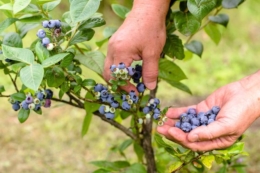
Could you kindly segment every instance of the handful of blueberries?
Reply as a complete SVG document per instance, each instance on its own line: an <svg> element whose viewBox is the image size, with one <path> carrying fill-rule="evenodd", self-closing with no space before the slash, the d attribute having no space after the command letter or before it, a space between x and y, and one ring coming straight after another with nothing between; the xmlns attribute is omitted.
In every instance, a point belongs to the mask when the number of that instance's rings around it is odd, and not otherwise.
<svg viewBox="0 0 260 173"><path fill-rule="evenodd" d="M186 112L181 114L180 116L180 120L175 123L175 127L182 129L185 132L189 132L194 129L200 126L207 125L215 121L218 114L220 110L220 107L218 106L213 106L209 111L205 112L199 112L198 114L195 108L189 108Z"/></svg>

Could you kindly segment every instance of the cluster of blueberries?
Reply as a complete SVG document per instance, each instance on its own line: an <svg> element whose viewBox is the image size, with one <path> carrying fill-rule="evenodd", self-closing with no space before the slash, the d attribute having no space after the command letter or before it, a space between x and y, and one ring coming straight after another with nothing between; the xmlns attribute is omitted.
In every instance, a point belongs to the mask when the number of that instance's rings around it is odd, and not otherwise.
<svg viewBox="0 0 260 173"><path fill-rule="evenodd" d="M46 108L49 108L51 105L51 100L53 96L53 94L52 90L48 89L46 89L42 91L38 91L35 95L35 97L33 97L30 93L26 95L26 98L22 102L16 101L11 98L9 98L9 101L12 105L13 110L16 111L20 110L21 108L26 110L31 109L29 110L40 111L42 106Z"/></svg>
<svg viewBox="0 0 260 173"><path fill-rule="evenodd" d="M205 112L199 112L198 114L195 108L189 108L186 112L181 114L180 116L180 120L175 123L175 127L177 127L181 129L185 132L189 132L194 129L200 126L207 125L215 121L216 119L216 117L220 110L220 107L218 106L213 106L209 111Z"/></svg>
<svg viewBox="0 0 260 173"><path fill-rule="evenodd" d="M50 29L54 34L56 36L58 36L61 32L61 24L60 20L51 20L47 21L48 20L44 21L43 20L42 25L45 29L46 28ZM37 37L41 39L41 42L44 47L51 49L53 49L53 44L50 43L50 39L45 35L47 35L45 31L46 30L40 29L39 29L36 35L37 35Z"/></svg>
<svg viewBox="0 0 260 173"><path fill-rule="evenodd" d="M142 66L137 64L134 69L132 66L126 67L124 63L120 62L118 66L116 65L111 65L110 69L112 73L112 76L117 80L130 80L132 78L134 83L138 84L136 86L137 91L140 93L144 92L146 88L144 84L145 83L140 82L142 75Z"/></svg>
<svg viewBox="0 0 260 173"><path fill-rule="evenodd" d="M106 103L106 105L101 105L99 109L99 112L104 115L105 115L105 117L109 119L113 119L115 115L116 107L117 109L120 105L121 104L117 101L115 99L113 95L108 89L108 88L101 84L97 84L96 86L95 84L94 90L96 98L100 100L102 103ZM121 100L122 100L121 106L123 110L130 110L132 106L132 105L137 103L139 98L136 94L135 91L130 91L128 95L124 94L121 96Z"/></svg>
<svg viewBox="0 0 260 173"><path fill-rule="evenodd" d="M100 106L99 111L101 114L105 115L105 117L109 119L114 119L115 115L116 108L120 107L124 110L129 111L132 107L133 109L134 105L138 103L139 98L135 92L136 91L131 91L127 94L122 94L120 100L116 101L113 95L108 89L108 88L101 84L97 84L94 88L95 95L97 99L98 99L103 103L107 103L105 104ZM135 68L131 67L126 67L124 63L120 62L119 65L112 65L110 68L113 77L117 80L128 80L133 79L134 83L138 83L137 84L136 88L139 93L143 93L146 89L145 85L141 82L140 82L142 75L142 66L140 65L136 65ZM160 101L156 98L152 98L154 99L150 99L146 106L142 109L146 119L150 119L153 116L154 119L159 119L160 117L161 112L159 108ZM141 117L139 120L140 123L144 121Z"/></svg>

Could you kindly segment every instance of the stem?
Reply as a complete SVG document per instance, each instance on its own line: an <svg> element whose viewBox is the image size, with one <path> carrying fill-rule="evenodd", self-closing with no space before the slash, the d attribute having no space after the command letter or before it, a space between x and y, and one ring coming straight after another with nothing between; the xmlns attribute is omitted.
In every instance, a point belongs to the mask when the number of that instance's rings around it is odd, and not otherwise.
<svg viewBox="0 0 260 173"><path fill-rule="evenodd" d="M68 42L64 50L66 50L70 45L69 44L71 39L76 35L78 27L79 27L80 23L78 21L77 25L74 30L69 40L68 41Z"/></svg>
<svg viewBox="0 0 260 173"><path fill-rule="evenodd" d="M179 167L175 170L170 173L174 173L181 169L185 166L191 163L192 162L197 160L200 159L201 156L207 152L202 152L204 153L199 153L198 156L195 157L188 162L185 163L185 162Z"/></svg>
<svg viewBox="0 0 260 173"><path fill-rule="evenodd" d="M16 80L13 79L10 73L8 74L14 86L16 91L19 92L18 88L16 84ZM16 76L15 79L17 78Z"/></svg>
<svg viewBox="0 0 260 173"><path fill-rule="evenodd" d="M147 164L147 172L149 173L153 173L157 172L157 168L156 167L154 151L152 145L152 133L153 121L151 120L143 124L143 129L142 133L144 138L143 137L142 143L142 147L144 150L145 155ZM154 98L156 95L157 89L157 85L156 88L154 90L150 91L150 98Z"/></svg>
<svg viewBox="0 0 260 173"><path fill-rule="evenodd" d="M83 55L85 55L83 51L81 49L77 44L74 44L75 48Z"/></svg>
<svg viewBox="0 0 260 173"><path fill-rule="evenodd" d="M0 97L7 97L7 98L11 96L9 95L4 95L0 94Z"/></svg>
<svg viewBox="0 0 260 173"><path fill-rule="evenodd" d="M40 8L43 15L48 19L49 17L47 13L45 13L45 11L43 9L42 5L40 5Z"/></svg>

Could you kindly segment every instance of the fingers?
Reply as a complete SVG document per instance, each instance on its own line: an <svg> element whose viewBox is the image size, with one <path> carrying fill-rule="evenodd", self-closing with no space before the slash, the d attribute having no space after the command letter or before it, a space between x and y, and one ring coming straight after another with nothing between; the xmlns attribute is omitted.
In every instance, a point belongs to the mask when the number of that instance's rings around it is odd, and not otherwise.
<svg viewBox="0 0 260 173"><path fill-rule="evenodd" d="M157 82L158 73L158 69L159 59L160 55L151 56L147 55L143 55L143 69L142 73L143 77L143 81L146 87L151 90L155 89Z"/></svg>

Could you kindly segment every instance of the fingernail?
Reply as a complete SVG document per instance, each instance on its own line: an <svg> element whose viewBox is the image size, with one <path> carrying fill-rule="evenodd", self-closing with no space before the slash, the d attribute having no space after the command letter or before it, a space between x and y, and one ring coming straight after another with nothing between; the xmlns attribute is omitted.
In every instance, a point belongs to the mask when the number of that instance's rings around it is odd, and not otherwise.
<svg viewBox="0 0 260 173"><path fill-rule="evenodd" d="M199 135L195 134L191 136L190 139L191 142L197 142L198 140L198 136Z"/></svg>
<svg viewBox="0 0 260 173"><path fill-rule="evenodd" d="M156 85L156 81L153 82L145 83L145 85L148 89L152 90L155 89Z"/></svg>

